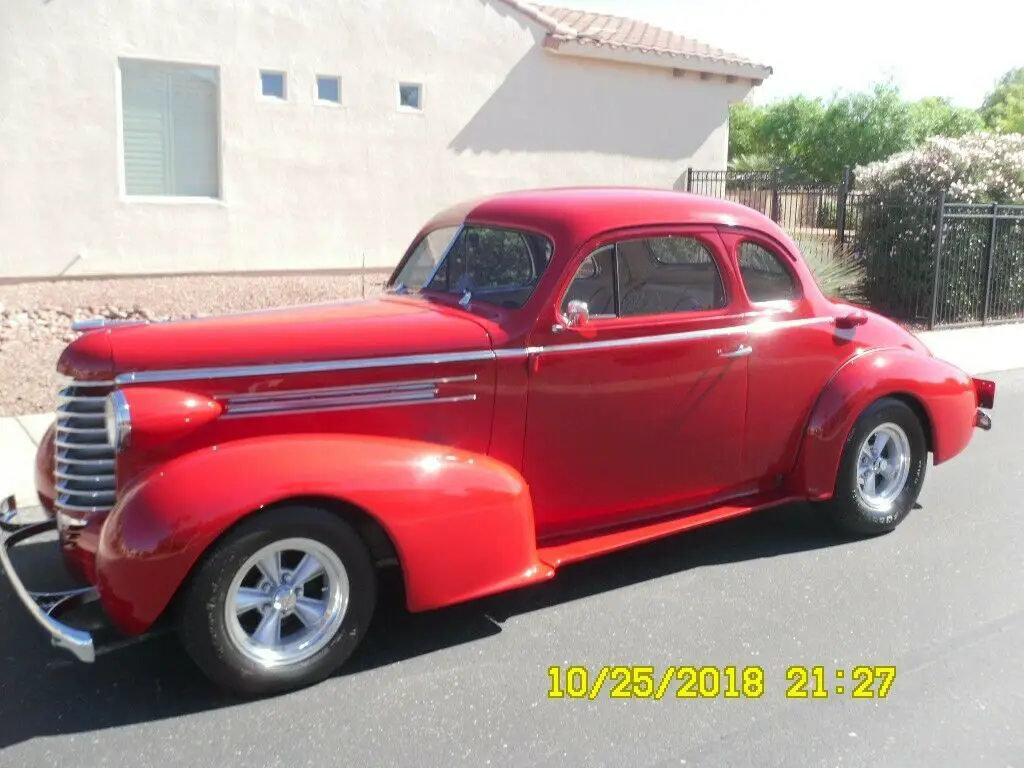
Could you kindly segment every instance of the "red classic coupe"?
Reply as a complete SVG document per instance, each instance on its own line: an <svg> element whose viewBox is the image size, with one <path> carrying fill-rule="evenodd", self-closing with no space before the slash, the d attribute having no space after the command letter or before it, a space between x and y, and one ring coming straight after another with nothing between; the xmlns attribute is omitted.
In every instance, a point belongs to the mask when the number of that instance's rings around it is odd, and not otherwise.
<svg viewBox="0 0 1024 768"><path fill-rule="evenodd" d="M54 642L88 663L103 645L63 616L69 607L98 600L109 626L121 636L143 636L168 621L195 662L215 683L244 694L260 695L313 684L337 670L363 639L375 607L379 568L400 568L409 611L424 611L546 581L563 565L782 503L808 500L844 531L865 536L892 531L907 515L922 488L928 456L938 465L966 449L975 428L989 429L995 386L934 357L917 338L882 316L824 297L793 241L770 219L736 203L668 191L582 187L507 193L451 208L432 219L415 237L380 298L152 324L92 324L60 356L57 417L38 450L36 479L47 522L21 524L12 496L3 503L3 565L14 591ZM11 566L9 548L52 529L81 587L62 593L31 593Z"/></svg>

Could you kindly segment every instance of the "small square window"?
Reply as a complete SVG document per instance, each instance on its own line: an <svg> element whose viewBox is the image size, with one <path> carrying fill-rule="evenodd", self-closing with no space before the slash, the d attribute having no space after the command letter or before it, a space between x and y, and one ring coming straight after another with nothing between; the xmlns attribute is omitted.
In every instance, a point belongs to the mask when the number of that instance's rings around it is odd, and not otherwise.
<svg viewBox="0 0 1024 768"><path fill-rule="evenodd" d="M399 84L399 107L405 110L419 111L422 110L422 93L423 87L421 84L404 82Z"/></svg>
<svg viewBox="0 0 1024 768"><path fill-rule="evenodd" d="M283 100L286 99L286 77L283 72L261 71L260 75L261 81L261 92L264 97Z"/></svg>
<svg viewBox="0 0 1024 768"><path fill-rule="evenodd" d="M341 100L341 93L340 78L335 76L317 76L317 100L321 102L326 102L340 104Z"/></svg>

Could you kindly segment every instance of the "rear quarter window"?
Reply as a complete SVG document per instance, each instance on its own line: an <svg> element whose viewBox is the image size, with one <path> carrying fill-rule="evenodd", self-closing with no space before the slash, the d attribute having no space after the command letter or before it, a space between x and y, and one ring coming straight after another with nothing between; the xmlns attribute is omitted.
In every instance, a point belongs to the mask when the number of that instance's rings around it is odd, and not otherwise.
<svg viewBox="0 0 1024 768"><path fill-rule="evenodd" d="M800 289L795 276L776 253L753 241L744 241L740 243L738 254L738 265L745 290L751 302L758 303L799 299Z"/></svg>

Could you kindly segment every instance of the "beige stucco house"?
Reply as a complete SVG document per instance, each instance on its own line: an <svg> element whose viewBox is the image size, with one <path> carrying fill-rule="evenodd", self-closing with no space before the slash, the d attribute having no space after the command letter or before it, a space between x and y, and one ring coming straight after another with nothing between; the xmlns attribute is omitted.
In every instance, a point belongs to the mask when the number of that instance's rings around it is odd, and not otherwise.
<svg viewBox="0 0 1024 768"><path fill-rule="evenodd" d="M772 73L770 68L640 22L508 0L257 0L245 3L185 2L181 0L3 0L0 11L0 278L57 276L383 267L394 264L419 226L437 209L459 200L508 189L556 185L603 184L678 187L688 168L724 169L727 155L727 108Z"/></svg>

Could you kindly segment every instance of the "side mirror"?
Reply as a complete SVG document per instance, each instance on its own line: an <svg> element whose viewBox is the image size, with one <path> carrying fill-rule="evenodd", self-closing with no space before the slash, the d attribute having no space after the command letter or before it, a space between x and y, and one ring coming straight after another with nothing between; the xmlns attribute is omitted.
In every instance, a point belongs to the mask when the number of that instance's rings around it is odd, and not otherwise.
<svg viewBox="0 0 1024 768"><path fill-rule="evenodd" d="M867 315L863 311L855 310L848 314L839 316L835 319L836 327L842 329L848 329L863 325L868 321Z"/></svg>
<svg viewBox="0 0 1024 768"><path fill-rule="evenodd" d="M588 323L589 319L589 308L586 302L578 300L572 300L567 304L566 317L566 323L567 327L574 328L582 327Z"/></svg>

